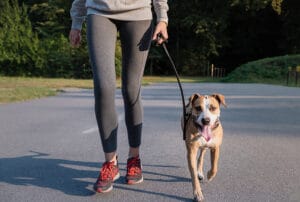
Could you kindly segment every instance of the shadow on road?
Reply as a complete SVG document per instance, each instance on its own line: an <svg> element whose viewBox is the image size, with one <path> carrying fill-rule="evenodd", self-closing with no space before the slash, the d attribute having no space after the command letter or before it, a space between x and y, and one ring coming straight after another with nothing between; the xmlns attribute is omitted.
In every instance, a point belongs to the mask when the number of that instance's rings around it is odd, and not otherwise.
<svg viewBox="0 0 300 202"><path fill-rule="evenodd" d="M82 196L91 196L96 193L90 189L98 176L101 164L93 162L85 162L47 158L51 155L43 153L31 151L34 154L11 158L0 158L0 182L20 186L35 186L43 188L49 188L55 190L57 190L69 195ZM128 186L128 188L123 186L125 179L122 177L116 181L114 187L121 190L129 190L146 194L157 195L170 198L187 201L188 199L160 192L160 193L149 190L144 190ZM160 176L160 179L152 179L149 177L145 178L145 181L170 182L184 182L189 180L187 178L149 171L145 169L144 174L154 176ZM142 165L145 167L164 167L168 169L175 168L177 166L161 165ZM125 167L125 163L120 163L123 167ZM124 174L126 169L119 169L124 170ZM168 178L166 179L161 179L162 178Z"/></svg>
<svg viewBox="0 0 300 202"><path fill-rule="evenodd" d="M0 182L4 182L15 185L24 185L22 186L30 185L58 190L70 195L87 196L93 195L95 193L92 191L87 189L88 185L90 185L90 182L78 180L84 178L96 178L98 173L96 171L84 170L69 168L72 166L97 167L99 166L99 164L86 162L72 161L60 159L54 159L44 158L50 155L46 154L37 152L32 152L36 154L12 158L0 158Z"/></svg>

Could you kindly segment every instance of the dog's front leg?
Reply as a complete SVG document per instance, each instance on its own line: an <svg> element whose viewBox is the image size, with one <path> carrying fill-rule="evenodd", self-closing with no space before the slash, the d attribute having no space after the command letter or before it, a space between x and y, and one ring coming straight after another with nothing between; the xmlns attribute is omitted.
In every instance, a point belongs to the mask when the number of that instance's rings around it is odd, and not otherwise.
<svg viewBox="0 0 300 202"><path fill-rule="evenodd" d="M203 169L204 156L206 152L206 148L201 148L200 151L200 155L198 159L198 177L201 182L204 178Z"/></svg>
<svg viewBox="0 0 300 202"><path fill-rule="evenodd" d="M199 180L197 174L197 149L193 148L195 149L189 149L187 155L189 169L191 176L193 188L194 201L200 202L203 201L204 198L202 193Z"/></svg>
<svg viewBox="0 0 300 202"><path fill-rule="evenodd" d="M208 181L210 181L216 176L218 167L219 153L219 147L215 147L217 148L211 149L211 169L212 170L208 171L207 175Z"/></svg>

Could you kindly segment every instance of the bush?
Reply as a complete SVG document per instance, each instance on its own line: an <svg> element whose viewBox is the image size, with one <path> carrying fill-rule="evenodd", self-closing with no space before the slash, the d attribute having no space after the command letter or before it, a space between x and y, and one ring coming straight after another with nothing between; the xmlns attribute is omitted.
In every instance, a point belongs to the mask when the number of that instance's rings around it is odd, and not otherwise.
<svg viewBox="0 0 300 202"><path fill-rule="evenodd" d="M0 2L0 26L1 30L0 35L0 74L10 76L60 77L69 78L92 78L92 71L90 66L86 40L85 27L82 31L82 43L80 48L74 49L71 48L69 42L68 37L60 33L54 34L47 37L38 36L32 29L32 25L28 17L26 5L19 6L17 0L4 0ZM119 77L121 73L121 50L119 40L116 47L116 75Z"/></svg>
<svg viewBox="0 0 300 202"><path fill-rule="evenodd" d="M38 53L39 49L39 41L37 35L32 31L31 27L31 23L27 16L27 9L25 5L19 7L16 0L4 0L0 2L0 26L1 30L0 35L0 73L7 75L30 75L34 72L36 67L38 68L42 66L42 61Z"/></svg>
<svg viewBox="0 0 300 202"><path fill-rule="evenodd" d="M285 55L287 56L282 56L262 59L260 60L250 62L242 65L237 68L222 81L229 82L262 82L265 80L272 81L270 80L277 81L281 81L285 79L288 71L289 67L295 67L300 64L300 55Z"/></svg>

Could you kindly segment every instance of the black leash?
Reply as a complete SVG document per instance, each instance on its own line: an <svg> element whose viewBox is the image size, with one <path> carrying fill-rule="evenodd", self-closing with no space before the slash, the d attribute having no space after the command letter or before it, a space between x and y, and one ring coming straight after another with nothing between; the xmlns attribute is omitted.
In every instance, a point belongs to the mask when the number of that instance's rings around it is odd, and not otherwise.
<svg viewBox="0 0 300 202"><path fill-rule="evenodd" d="M186 132L186 125L188 118L188 116L186 112L186 108L184 95L182 87L180 80L179 75L178 73L174 62L168 51L165 43L162 43L162 48L163 46L164 51L168 58L175 73L178 85L180 90L182 101L184 123L183 130L183 140L187 139L186 138L185 134ZM158 39L161 37L159 34Z"/></svg>

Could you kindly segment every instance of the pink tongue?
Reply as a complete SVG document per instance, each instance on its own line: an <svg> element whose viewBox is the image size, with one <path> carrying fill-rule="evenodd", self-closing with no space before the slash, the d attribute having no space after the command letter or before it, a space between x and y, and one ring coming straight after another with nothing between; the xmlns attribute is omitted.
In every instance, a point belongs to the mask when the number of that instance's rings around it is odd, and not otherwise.
<svg viewBox="0 0 300 202"><path fill-rule="evenodd" d="M209 141L211 138L211 128L208 126L203 126L202 131L202 136L207 140L205 141Z"/></svg>

